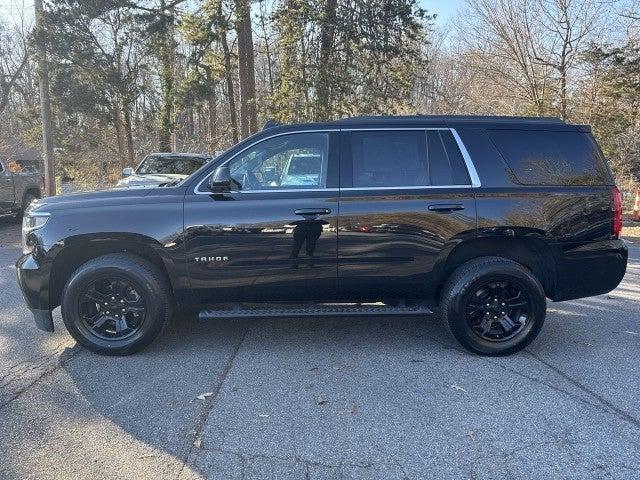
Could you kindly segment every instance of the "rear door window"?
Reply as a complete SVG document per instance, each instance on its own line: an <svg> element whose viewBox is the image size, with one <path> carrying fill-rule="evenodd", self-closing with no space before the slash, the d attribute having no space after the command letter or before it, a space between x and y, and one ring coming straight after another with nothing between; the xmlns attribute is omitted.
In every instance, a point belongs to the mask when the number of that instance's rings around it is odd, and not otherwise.
<svg viewBox="0 0 640 480"><path fill-rule="evenodd" d="M519 184L533 185L582 186L610 184L610 175L601 152L590 134L577 131L506 130L489 130L489 136Z"/></svg>
<svg viewBox="0 0 640 480"><path fill-rule="evenodd" d="M456 142L452 134L449 130L433 130L427 131L428 145L428 156L431 185L439 186L454 185L468 185L470 182L466 167L463 158Z"/></svg>
<svg viewBox="0 0 640 480"><path fill-rule="evenodd" d="M450 130L389 130L387 131L352 131L351 136L351 153L353 172L353 188L379 187L413 187L426 186L469 185L470 181L463 158Z"/></svg>
<svg viewBox="0 0 640 480"><path fill-rule="evenodd" d="M351 142L353 165L353 187L390 187L419 186L428 184L428 170L426 160L426 138L423 130L410 131L356 131L351 134Z"/></svg>

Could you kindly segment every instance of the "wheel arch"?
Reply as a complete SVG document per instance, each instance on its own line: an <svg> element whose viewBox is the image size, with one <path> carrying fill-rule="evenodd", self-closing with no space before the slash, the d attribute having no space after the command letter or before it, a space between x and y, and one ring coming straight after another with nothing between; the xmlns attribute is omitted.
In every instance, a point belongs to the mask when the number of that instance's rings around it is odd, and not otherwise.
<svg viewBox="0 0 640 480"><path fill-rule="evenodd" d="M435 298L439 298L441 288L448 277L462 264L475 258L488 256L505 258L516 262L522 265L532 272L543 286L546 297L553 298L555 290L556 278L556 270L553 252L546 241L540 238L514 236L510 237L500 236L485 236L463 241L452 248L447 255L440 259L440 280Z"/></svg>
<svg viewBox="0 0 640 480"><path fill-rule="evenodd" d="M76 236L65 240L63 246L56 254L51 266L51 274L49 284L49 299L50 309L60 305L61 295L65 285L74 271L83 264L90 260L104 255L116 253L127 253L138 256L147 260L158 267L171 287L172 295L175 289L169 270L173 268L173 260L163 252L163 246L155 240L138 234L110 234L106 236L96 234Z"/></svg>

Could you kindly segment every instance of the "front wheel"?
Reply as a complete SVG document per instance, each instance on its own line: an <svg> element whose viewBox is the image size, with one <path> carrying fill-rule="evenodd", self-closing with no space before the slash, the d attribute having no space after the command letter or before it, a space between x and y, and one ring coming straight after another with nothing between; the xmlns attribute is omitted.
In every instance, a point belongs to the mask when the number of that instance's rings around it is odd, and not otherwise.
<svg viewBox="0 0 640 480"><path fill-rule="evenodd" d="M444 322L458 342L469 351L483 355L507 355L523 349L535 339L543 325L546 313L546 299L544 291L536 277L525 267L513 261L497 257L482 257L465 263L456 269L443 288L440 304Z"/></svg>
<svg viewBox="0 0 640 480"><path fill-rule="evenodd" d="M71 276L62 293L61 308L63 320L69 332L79 344L96 353L111 355L127 355L140 350L150 344L161 332L171 317L171 304L168 284L163 275L156 266L142 258L127 254L109 254L90 260L79 267Z"/></svg>

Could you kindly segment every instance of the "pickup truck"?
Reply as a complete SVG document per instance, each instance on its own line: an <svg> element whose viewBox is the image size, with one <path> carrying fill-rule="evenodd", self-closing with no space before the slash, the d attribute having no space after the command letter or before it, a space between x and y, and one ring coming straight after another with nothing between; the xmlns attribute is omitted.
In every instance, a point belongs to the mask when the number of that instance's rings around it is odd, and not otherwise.
<svg viewBox="0 0 640 480"><path fill-rule="evenodd" d="M13 215L19 216L23 213L33 200L41 198L43 189L43 175L34 168L0 155L0 216Z"/></svg>

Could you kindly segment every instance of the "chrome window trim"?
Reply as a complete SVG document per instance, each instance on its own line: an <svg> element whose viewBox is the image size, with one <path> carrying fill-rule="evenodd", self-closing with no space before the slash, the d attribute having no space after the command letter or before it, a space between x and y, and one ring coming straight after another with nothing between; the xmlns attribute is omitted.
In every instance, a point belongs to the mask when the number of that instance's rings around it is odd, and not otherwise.
<svg viewBox="0 0 640 480"><path fill-rule="evenodd" d="M471 180L471 188L477 188L481 186L481 182L477 173L475 166L467 149L462 140L457 132L455 128L449 128L454 138L463 157L469 175Z"/></svg>
<svg viewBox="0 0 640 480"><path fill-rule="evenodd" d="M370 128L335 128L304 130L297 130L278 133L268 136L250 144L220 164L217 168L226 164L250 148L260 143L280 136L305 133L324 133L346 131L384 131L395 130L430 131L434 130L438 131L447 130L451 132L461 153L472 184L453 185L396 186L382 187L357 187L310 189L286 189L231 191L228 193L243 194L275 193L314 192L360 191L373 190L404 190L427 189L475 188L482 186L470 155L455 128L446 127L372 127ZM212 195L211 191L200 191L199 187L211 176L213 170L199 182L194 189L194 195Z"/></svg>
<svg viewBox="0 0 640 480"><path fill-rule="evenodd" d="M340 190L337 188L322 188L318 189L283 189L261 190L256 190L230 191L227 193L242 194L252 194L275 193L289 193L312 192L337 192ZM212 192L208 192L209 196Z"/></svg>
<svg viewBox="0 0 640 480"><path fill-rule="evenodd" d="M355 191L390 190L410 190L433 189L453 189L457 188L461 189L465 189L474 188L469 184L463 184L461 185L428 185L406 186L375 187L348 187L339 189L342 191Z"/></svg>

